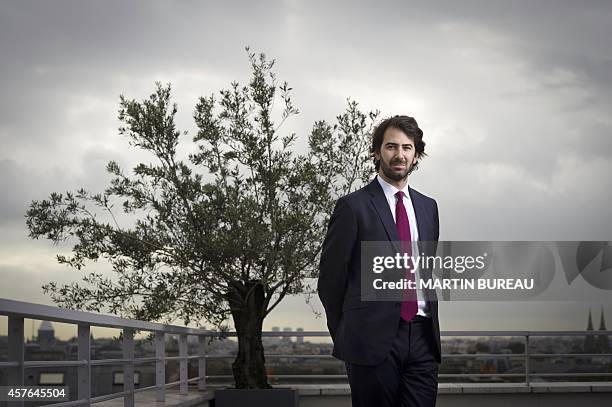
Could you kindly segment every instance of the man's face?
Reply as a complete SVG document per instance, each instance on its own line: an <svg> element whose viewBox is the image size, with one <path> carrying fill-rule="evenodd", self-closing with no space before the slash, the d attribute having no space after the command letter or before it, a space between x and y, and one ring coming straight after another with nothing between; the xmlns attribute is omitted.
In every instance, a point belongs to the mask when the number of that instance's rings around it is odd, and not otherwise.
<svg viewBox="0 0 612 407"><path fill-rule="evenodd" d="M414 165L418 160L413 140L406 135L402 130L391 127L385 131L382 144L379 152L375 153L375 158L380 161L379 175L389 181L401 182L406 180L408 174Z"/></svg>

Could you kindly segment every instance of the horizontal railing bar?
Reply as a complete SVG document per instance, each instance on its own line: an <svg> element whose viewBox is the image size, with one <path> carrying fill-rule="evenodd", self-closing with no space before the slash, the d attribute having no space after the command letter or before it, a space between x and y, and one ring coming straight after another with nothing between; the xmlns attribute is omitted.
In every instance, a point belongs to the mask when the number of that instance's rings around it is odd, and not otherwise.
<svg viewBox="0 0 612 407"><path fill-rule="evenodd" d="M472 373L462 374L440 373L439 376L442 377L525 377L525 373L487 373L489 374Z"/></svg>
<svg viewBox="0 0 612 407"><path fill-rule="evenodd" d="M299 379L304 379L313 378L316 376L314 375L307 375L309 374L301 375L298 374L294 375L289 375L279 374L277 375L272 374L268 375L269 378L284 379L292 379L290 378ZM322 378L328 377L333 378L347 378L347 375L316 375L318 376L322 376Z"/></svg>
<svg viewBox="0 0 612 407"><path fill-rule="evenodd" d="M612 376L612 372L602 372L586 373L582 372L578 373L544 373L530 372L530 376L554 377L572 377L595 376Z"/></svg>
<svg viewBox="0 0 612 407"><path fill-rule="evenodd" d="M87 365L88 362L84 360L81 361L77 360L70 360L66 361L24 361L24 368L51 367L66 367ZM132 361L131 359L96 359L91 361L91 366L110 365L116 365ZM135 364L143 364L157 361L157 357L147 357L145 358L137 358L133 360ZM0 367L15 367L19 366L19 362L4 362L0 363ZM191 355L186 358L187 360L205 358L205 355ZM170 357L165 360L178 360L182 357Z"/></svg>
<svg viewBox="0 0 612 407"><path fill-rule="evenodd" d="M479 377L524 377L524 374L516 373L518 374L464 374L439 374L439 376L444 377ZM325 378L329 376L323 375L268 375L268 377L277 378L283 378L287 379L294 378ZM337 377L333 377L336 378L344 377L346 378L349 376L345 375L332 375Z"/></svg>
<svg viewBox="0 0 612 407"><path fill-rule="evenodd" d="M472 337L477 337L481 336L494 337L500 336L505 337L524 337L531 334L529 331L441 331L440 334L442 336L458 336L465 337L463 336Z"/></svg>
<svg viewBox="0 0 612 407"><path fill-rule="evenodd" d="M457 336L480 337L487 337L485 336L495 337L499 336L506 337L544 336L574 336L595 335L593 336L602 335L612 335L612 331L605 331L600 331L440 331L441 336Z"/></svg>
<svg viewBox="0 0 612 407"><path fill-rule="evenodd" d="M180 380L176 380L178 381L170 382L165 384L166 387L169 387L177 385L181 383Z"/></svg>
<svg viewBox="0 0 612 407"><path fill-rule="evenodd" d="M80 366L87 365L87 360L68 360L64 361L24 361L24 368L53 367L65 367Z"/></svg>
<svg viewBox="0 0 612 407"><path fill-rule="evenodd" d="M591 331L533 331L529 331L529 336L582 336L586 335L591 336L612 335L612 331L608 330L595 330Z"/></svg>
<svg viewBox="0 0 612 407"><path fill-rule="evenodd" d="M329 337L330 335L328 331L266 331L262 331L262 337ZM224 332L208 331L203 335L209 337L236 337L237 333L234 331Z"/></svg>
<svg viewBox="0 0 612 407"><path fill-rule="evenodd" d="M331 379L342 379L347 378L347 374L341 375L335 375L329 374L331 375L284 375L287 378L309 378L322 379L326 378ZM205 379L233 379L233 375L207 375ZM266 375L270 378L281 378L282 375Z"/></svg>
<svg viewBox="0 0 612 407"><path fill-rule="evenodd" d="M15 367L19 367L20 365L20 363L15 361L10 361L12 362L0 362L0 368L6 368Z"/></svg>
<svg viewBox="0 0 612 407"><path fill-rule="evenodd" d="M489 353L484 353L480 354L476 353L477 354L443 354L442 357L443 359L454 358L477 358L481 357L496 358L525 358L528 354L501 354L497 353L493 354Z"/></svg>
<svg viewBox="0 0 612 407"><path fill-rule="evenodd" d="M91 360L91 366L110 365L116 365L126 363L128 363L132 361L131 359L125 359L122 358L118 359L97 359Z"/></svg>
<svg viewBox="0 0 612 407"><path fill-rule="evenodd" d="M306 354L308 355L298 354L293 355L291 354L286 355L274 354L264 354L265 358L285 358L308 359L332 359L335 357L331 354L317 355L319 354L314 355ZM223 359L234 358L237 356L234 354L217 354L211 355L200 356L206 359Z"/></svg>
<svg viewBox="0 0 612 407"><path fill-rule="evenodd" d="M134 389L134 393L137 393L145 391L150 390L156 389L156 386L154 385L150 386L140 388L136 388Z"/></svg>
<svg viewBox="0 0 612 407"><path fill-rule="evenodd" d="M171 361L178 360L188 360L205 358L207 356L201 355L189 355L189 356L182 357L184 356L172 356L166 357L163 359Z"/></svg>
<svg viewBox="0 0 612 407"><path fill-rule="evenodd" d="M173 334L204 335L208 332L203 329L190 328L144 321L134 320L122 318L115 316L94 313L25 302L0 298L0 315L7 315L20 316L26 318L47 320L50 321L74 324L88 324L94 326L117 328L127 328L155 332L163 332Z"/></svg>
<svg viewBox="0 0 612 407"><path fill-rule="evenodd" d="M555 354L545 353L530 353L530 357L538 357L542 358L547 357L612 357L612 353L584 353L580 354L574 353L559 353Z"/></svg>
<svg viewBox="0 0 612 407"><path fill-rule="evenodd" d="M127 395L131 393L127 391L121 391L123 392L112 393L110 394L93 397L91 399L91 404L109 400L115 399L126 396Z"/></svg>
<svg viewBox="0 0 612 407"><path fill-rule="evenodd" d="M329 355L325 354L326 355L314 354L301 354L297 355L285 354L265 354L266 359L267 358L291 358L306 359L310 358L315 359L319 359L334 358L333 355Z"/></svg>
<svg viewBox="0 0 612 407"><path fill-rule="evenodd" d="M134 361L135 364L143 364L157 361L157 359L154 355L153 357L147 357L135 358Z"/></svg>
<svg viewBox="0 0 612 407"><path fill-rule="evenodd" d="M164 384L165 387L170 387L175 386L180 384L180 381L181 380L167 383ZM155 389L156 387L155 385L144 388L140 388L133 390L136 392L138 392L146 390ZM188 380L188 382L190 382L198 380L201 377L197 376ZM234 377L232 376L227 376L230 377Z"/></svg>
<svg viewBox="0 0 612 407"><path fill-rule="evenodd" d="M225 354L220 354L216 355L206 355L204 358L208 360L220 359L224 359L235 358L236 356L237 355ZM267 357L267 355L265 355L263 356Z"/></svg>

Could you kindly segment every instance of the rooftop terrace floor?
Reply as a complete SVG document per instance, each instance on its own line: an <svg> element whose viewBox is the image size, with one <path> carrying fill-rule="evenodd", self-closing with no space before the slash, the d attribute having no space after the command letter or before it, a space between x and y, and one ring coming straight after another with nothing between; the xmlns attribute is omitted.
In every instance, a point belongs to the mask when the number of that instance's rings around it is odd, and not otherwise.
<svg viewBox="0 0 612 407"><path fill-rule="evenodd" d="M473 383L443 383L439 385L437 406L483 406L506 405L510 402L519 402L521 406L575 406L576 402L588 401L589 407L606 406L612 405L612 382L572 382L570 383L532 383L528 385L524 383L477 384ZM289 386L298 390L300 398L300 407L320 406L325 407L347 407L351 406L350 397L350 387L346 384L300 384ZM166 401L162 403L155 401L155 391L151 390L140 392L135 395L135 402L137 406L174 406L178 407L197 406L208 406L210 400L214 399L214 386L205 391L190 389L189 395L180 395L177 389L170 389L166 391ZM96 403L96 406L107 407L123 407L123 397L111 400Z"/></svg>

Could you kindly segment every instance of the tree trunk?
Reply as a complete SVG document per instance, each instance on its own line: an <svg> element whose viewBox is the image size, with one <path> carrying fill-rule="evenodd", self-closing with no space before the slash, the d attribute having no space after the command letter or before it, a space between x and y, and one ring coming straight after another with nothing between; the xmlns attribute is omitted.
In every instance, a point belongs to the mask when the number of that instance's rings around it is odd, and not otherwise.
<svg viewBox="0 0 612 407"><path fill-rule="evenodd" d="M268 383L265 364L264 350L262 340L263 309L265 298L263 287L260 281L251 281L247 283L236 281L229 286L228 297L233 318L238 338L238 353L232 367L236 388L243 389L253 389L272 388Z"/></svg>

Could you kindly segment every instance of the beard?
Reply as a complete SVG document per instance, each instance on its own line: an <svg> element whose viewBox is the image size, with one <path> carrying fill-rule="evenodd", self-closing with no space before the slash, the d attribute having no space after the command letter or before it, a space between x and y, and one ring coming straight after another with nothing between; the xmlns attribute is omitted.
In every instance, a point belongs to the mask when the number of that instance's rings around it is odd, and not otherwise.
<svg viewBox="0 0 612 407"><path fill-rule="evenodd" d="M393 170L392 167L394 165L401 164L401 161L391 161L389 164L380 159L380 167L384 175L388 178L394 181L400 181L405 180L411 171L414 165L412 163L406 166L406 168L402 170Z"/></svg>

